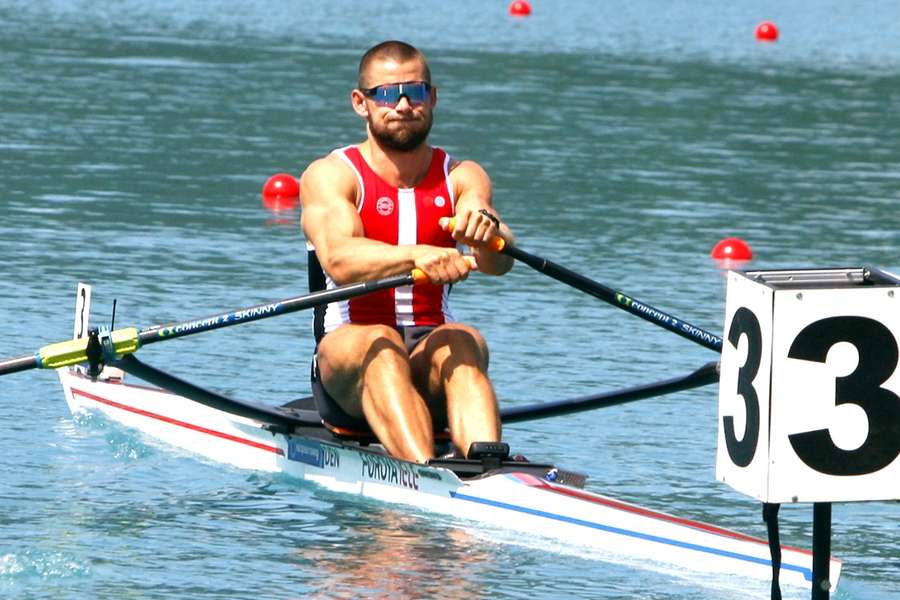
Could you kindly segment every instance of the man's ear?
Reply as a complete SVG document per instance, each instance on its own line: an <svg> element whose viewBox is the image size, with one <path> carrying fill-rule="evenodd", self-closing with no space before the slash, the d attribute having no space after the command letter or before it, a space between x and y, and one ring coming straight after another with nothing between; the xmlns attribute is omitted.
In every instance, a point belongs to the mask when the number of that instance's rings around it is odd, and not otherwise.
<svg viewBox="0 0 900 600"><path fill-rule="evenodd" d="M365 97L361 91L355 88L350 95L351 104L354 111L361 117L366 118L368 115L368 109L365 101Z"/></svg>

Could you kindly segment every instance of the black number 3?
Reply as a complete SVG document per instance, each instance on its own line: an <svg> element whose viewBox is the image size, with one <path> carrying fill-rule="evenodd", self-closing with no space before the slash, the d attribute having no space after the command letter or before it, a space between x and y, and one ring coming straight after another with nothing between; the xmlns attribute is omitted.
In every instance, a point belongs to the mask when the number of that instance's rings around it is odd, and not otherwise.
<svg viewBox="0 0 900 600"><path fill-rule="evenodd" d="M835 380L835 405L854 404L862 408L867 417L869 430L864 443L855 450L843 450L835 445L828 430L824 429L789 435L789 439L798 457L811 468L826 474L842 476L862 475L876 472L893 462L900 454L900 397L881 386L893 373L898 363L898 344L890 330L878 321L860 316L839 316L819 320L805 327L794 340L788 354L790 358L824 363L829 349L839 342L848 342L855 346L860 357L855 372Z"/></svg>
<svg viewBox="0 0 900 600"><path fill-rule="evenodd" d="M724 434L728 453L734 464L743 468L751 463L758 444L760 421L760 410L758 396L752 383L756 376L760 365L762 346L762 338L759 322L754 313L745 307L741 307L735 313L728 335L728 340L736 349L741 335L747 335L748 349L745 364L738 370L738 383L737 392L744 400L746 415L744 437L739 441L735 434L734 419L731 415L723 417Z"/></svg>

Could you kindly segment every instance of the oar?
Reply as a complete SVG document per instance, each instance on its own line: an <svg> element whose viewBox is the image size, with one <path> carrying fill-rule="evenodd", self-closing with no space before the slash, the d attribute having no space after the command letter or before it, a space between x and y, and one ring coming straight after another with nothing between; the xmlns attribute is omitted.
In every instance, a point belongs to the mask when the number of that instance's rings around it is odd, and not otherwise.
<svg viewBox="0 0 900 600"><path fill-rule="evenodd" d="M204 405L222 411L268 424L270 429L274 427L286 432L301 423L310 426L321 426L321 418L305 421L302 417L287 416L275 407L243 401L237 401L184 380L140 361L136 356L129 354L111 363L116 367L147 382Z"/></svg>
<svg viewBox="0 0 900 600"><path fill-rule="evenodd" d="M534 269L559 281L664 328L717 352L721 352L722 346L721 338L686 321L675 317L661 310L649 305L553 262L525 251L509 243L497 235L489 242L488 247L493 250L507 255L526 264ZM455 223L452 218L447 227L452 230Z"/></svg>
<svg viewBox="0 0 900 600"><path fill-rule="evenodd" d="M714 383L719 380L718 363L714 361L686 375L649 384L608 392L559 401L540 403L525 406L505 408L501 412L501 423L507 424L571 414L615 405L652 397L681 391Z"/></svg>
<svg viewBox="0 0 900 600"><path fill-rule="evenodd" d="M657 308L639 301L620 291L615 290L562 266L540 257L529 253L513 245L505 244L501 252L526 264L540 272L624 310L717 352L721 352L722 346L721 338L686 321L675 317Z"/></svg>
<svg viewBox="0 0 900 600"><path fill-rule="evenodd" d="M419 269L414 269L411 273L392 276L377 280L350 284L305 295L253 306L202 318L139 330L133 327L114 330L109 334L108 351L120 357L134 352L145 345L272 317L349 299L381 290L429 282L429 277ZM88 337L46 345L33 354L0 361L0 375L37 368L53 369L88 361Z"/></svg>

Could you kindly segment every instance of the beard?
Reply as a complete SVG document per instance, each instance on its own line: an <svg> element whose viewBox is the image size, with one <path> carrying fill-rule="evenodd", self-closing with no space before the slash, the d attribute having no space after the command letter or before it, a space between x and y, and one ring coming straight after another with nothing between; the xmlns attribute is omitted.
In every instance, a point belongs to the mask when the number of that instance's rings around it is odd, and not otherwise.
<svg viewBox="0 0 900 600"><path fill-rule="evenodd" d="M370 131L379 144L391 150L399 152L411 152L420 147L428 137L433 121L433 116L429 111L422 120L411 120L402 122L402 127L392 127L390 123L375 123L370 115L367 119Z"/></svg>

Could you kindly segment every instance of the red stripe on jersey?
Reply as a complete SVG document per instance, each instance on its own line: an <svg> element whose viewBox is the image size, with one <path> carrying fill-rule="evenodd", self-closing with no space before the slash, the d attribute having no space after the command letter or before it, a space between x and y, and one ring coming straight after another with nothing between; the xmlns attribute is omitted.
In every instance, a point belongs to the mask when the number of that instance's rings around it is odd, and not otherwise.
<svg viewBox="0 0 900 600"><path fill-rule="evenodd" d="M358 206L365 237L393 245L424 244L446 247L455 247L456 243L449 234L438 226L439 218L453 216L454 208L444 168L446 153L437 147L433 149L431 163L425 177L415 189L401 190L385 182L366 162L356 146L342 150L359 174L363 184L363 196ZM396 325L411 317L414 325L438 325L445 322L442 303L444 287L425 284L413 286L411 304L412 315L408 314L409 309L408 290L385 290L348 301L350 321L354 323Z"/></svg>

